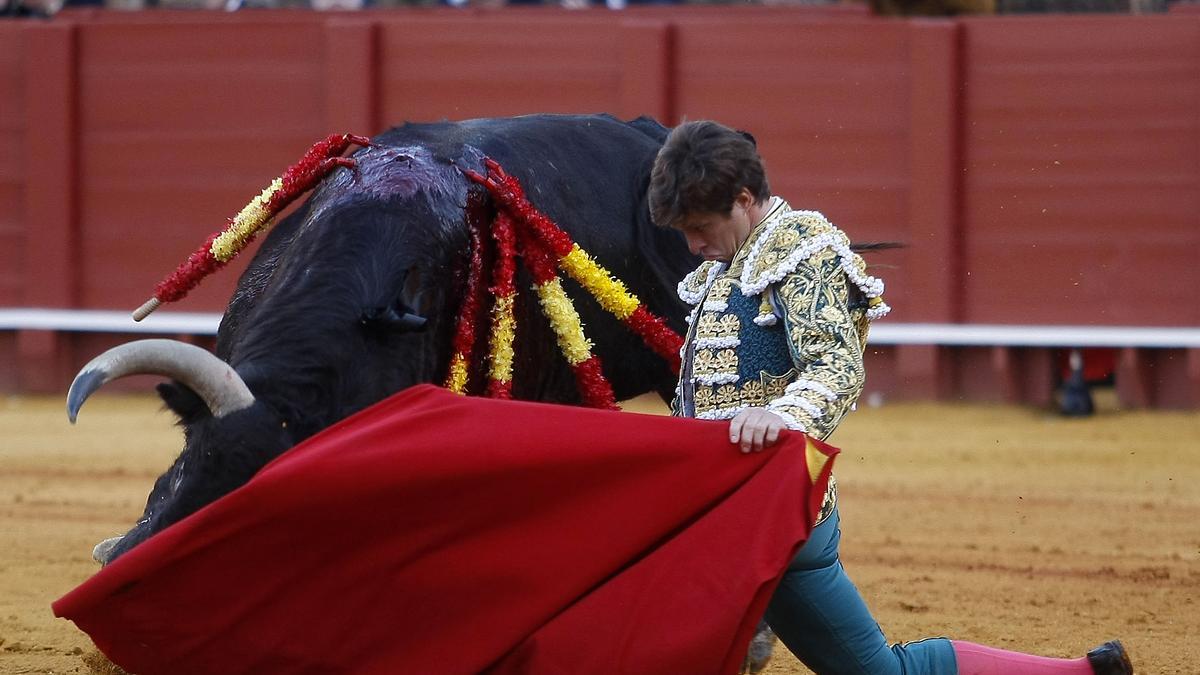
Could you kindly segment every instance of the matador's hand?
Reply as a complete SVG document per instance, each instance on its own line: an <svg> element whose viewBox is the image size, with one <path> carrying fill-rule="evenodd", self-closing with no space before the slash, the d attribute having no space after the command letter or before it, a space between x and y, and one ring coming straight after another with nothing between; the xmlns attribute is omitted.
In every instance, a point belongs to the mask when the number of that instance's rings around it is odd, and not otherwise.
<svg viewBox="0 0 1200 675"><path fill-rule="evenodd" d="M780 432L787 427L784 420L777 415L762 408L748 408L737 415L731 421L729 430L730 442L739 445L742 453L757 452L774 444L778 439Z"/></svg>

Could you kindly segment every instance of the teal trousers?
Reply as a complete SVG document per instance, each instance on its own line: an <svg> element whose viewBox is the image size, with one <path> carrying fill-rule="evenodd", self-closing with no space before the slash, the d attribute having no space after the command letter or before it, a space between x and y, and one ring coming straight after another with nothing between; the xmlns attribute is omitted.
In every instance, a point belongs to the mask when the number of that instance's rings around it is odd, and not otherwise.
<svg viewBox="0 0 1200 675"><path fill-rule="evenodd" d="M844 571L838 555L840 536L839 515L837 509L814 529L809 539L796 554L768 606L765 618L778 637L796 657L818 675L958 675L952 643L943 637L890 646L857 590Z"/></svg>

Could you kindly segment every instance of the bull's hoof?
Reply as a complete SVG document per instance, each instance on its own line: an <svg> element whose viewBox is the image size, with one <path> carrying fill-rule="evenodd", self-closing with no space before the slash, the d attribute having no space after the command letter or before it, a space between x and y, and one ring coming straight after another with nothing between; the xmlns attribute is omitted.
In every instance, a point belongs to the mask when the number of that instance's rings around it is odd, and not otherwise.
<svg viewBox="0 0 1200 675"><path fill-rule="evenodd" d="M759 625L752 640L741 672L753 675L758 673L765 669L772 657L775 639L775 635L769 626L763 621Z"/></svg>
<svg viewBox="0 0 1200 675"><path fill-rule="evenodd" d="M125 670L114 664L103 654L97 650L93 650L82 655L82 662L88 667L91 675L129 675Z"/></svg>

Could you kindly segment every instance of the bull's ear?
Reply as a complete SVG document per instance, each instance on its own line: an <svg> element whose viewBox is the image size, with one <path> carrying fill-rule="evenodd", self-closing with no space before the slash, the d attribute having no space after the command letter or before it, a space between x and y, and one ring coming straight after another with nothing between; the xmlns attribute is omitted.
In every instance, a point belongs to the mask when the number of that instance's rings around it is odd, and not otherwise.
<svg viewBox="0 0 1200 675"><path fill-rule="evenodd" d="M203 417L211 414L203 399L190 388L176 381L159 383L155 388L166 405L178 416L181 424L190 424L197 421Z"/></svg>

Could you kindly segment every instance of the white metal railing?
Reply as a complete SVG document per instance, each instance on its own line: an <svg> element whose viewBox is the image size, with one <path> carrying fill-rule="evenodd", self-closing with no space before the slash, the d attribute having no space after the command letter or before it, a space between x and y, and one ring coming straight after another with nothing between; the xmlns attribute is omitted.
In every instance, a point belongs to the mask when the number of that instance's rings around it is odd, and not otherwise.
<svg viewBox="0 0 1200 675"><path fill-rule="evenodd" d="M1029 325L890 323L872 324L869 341L874 344L929 344L957 346L1097 347L1190 348L1200 348L1200 328L1176 327L1067 326Z"/></svg>
<svg viewBox="0 0 1200 675"><path fill-rule="evenodd" d="M1155 348L1200 348L1200 328L1184 327L1137 327L901 323L882 321L871 327L870 343L880 345L1013 346L1044 347L1132 347ZM141 322L133 322L129 312L101 310L69 310L26 308L0 308L0 331L39 330L128 333L216 335L221 315L217 313L156 312Z"/></svg>
<svg viewBox="0 0 1200 675"><path fill-rule="evenodd" d="M76 310L21 308L0 308L0 331L23 330L42 330L82 332L216 335L221 313L158 312L139 322L132 320L130 312L103 310Z"/></svg>

